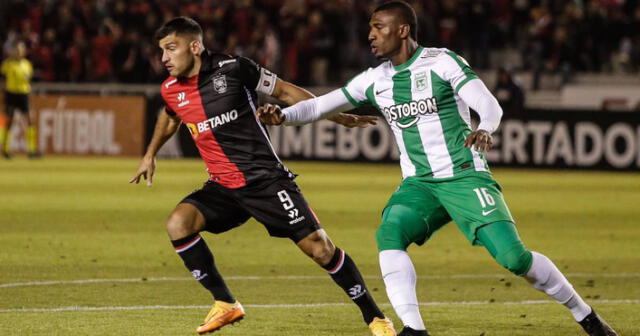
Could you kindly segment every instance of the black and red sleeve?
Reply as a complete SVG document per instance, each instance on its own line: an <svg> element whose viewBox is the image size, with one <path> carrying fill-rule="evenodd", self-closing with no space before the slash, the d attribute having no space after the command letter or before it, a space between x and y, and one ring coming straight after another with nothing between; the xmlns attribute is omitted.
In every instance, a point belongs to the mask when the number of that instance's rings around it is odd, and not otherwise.
<svg viewBox="0 0 640 336"><path fill-rule="evenodd" d="M243 57L238 57L237 68L238 76L244 85L249 89L269 95L273 92L276 83L277 77L274 73L262 67L250 59Z"/></svg>

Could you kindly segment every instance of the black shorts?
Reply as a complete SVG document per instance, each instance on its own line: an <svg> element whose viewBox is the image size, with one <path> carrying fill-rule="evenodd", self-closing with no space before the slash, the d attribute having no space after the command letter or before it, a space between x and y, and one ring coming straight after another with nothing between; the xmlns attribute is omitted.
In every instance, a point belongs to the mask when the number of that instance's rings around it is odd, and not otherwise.
<svg viewBox="0 0 640 336"><path fill-rule="evenodd" d="M16 110L22 113L29 113L29 94L16 94L10 93L5 91L5 95L4 100L5 98L6 113L11 114Z"/></svg>
<svg viewBox="0 0 640 336"><path fill-rule="evenodd" d="M321 228L319 221L312 209L308 205L296 183L285 176L257 183L253 186L234 189L226 188L214 182L209 181L200 189L195 191L183 199L180 203L190 203L197 207L204 216L206 223L205 230L214 233L221 233L242 225L252 217L264 225L271 236L278 237L287 237L297 243L311 233Z"/></svg>

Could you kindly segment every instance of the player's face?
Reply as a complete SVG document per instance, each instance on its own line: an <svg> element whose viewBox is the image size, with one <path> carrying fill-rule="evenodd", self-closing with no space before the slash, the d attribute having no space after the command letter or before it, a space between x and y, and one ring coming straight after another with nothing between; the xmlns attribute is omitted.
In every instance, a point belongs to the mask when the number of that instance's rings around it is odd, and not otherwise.
<svg viewBox="0 0 640 336"><path fill-rule="evenodd" d="M162 50L162 62L171 76L181 77L187 75L193 67L195 62L195 55L190 44L195 41L189 41L185 36L179 36L174 33L172 33L159 41L159 45Z"/></svg>
<svg viewBox="0 0 640 336"><path fill-rule="evenodd" d="M383 58L387 59L399 50L401 46L400 29L401 25L398 21L398 19L391 11L377 11L373 14L369 23L370 29L368 40L369 38L372 53L378 58Z"/></svg>

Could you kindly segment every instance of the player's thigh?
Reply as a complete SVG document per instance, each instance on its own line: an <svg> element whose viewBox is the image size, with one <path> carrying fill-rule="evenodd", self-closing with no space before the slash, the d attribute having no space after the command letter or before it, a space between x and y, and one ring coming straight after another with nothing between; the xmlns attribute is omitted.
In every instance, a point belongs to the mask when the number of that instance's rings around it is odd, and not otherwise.
<svg viewBox="0 0 640 336"><path fill-rule="evenodd" d="M456 224L470 242L475 245L481 243L477 240L476 231L482 226L490 223L502 221L510 222L514 221L504 199L500 185L489 174L481 173L469 175L456 180L438 183L435 188L438 198Z"/></svg>
<svg viewBox="0 0 640 336"><path fill-rule="evenodd" d="M252 216L262 224L263 224L271 236L289 238L296 243L300 242L305 237L321 228L318 218L309 205L303 195L296 183L287 177L282 177L263 182L260 186L239 191L238 198L243 208Z"/></svg>
<svg viewBox="0 0 640 336"><path fill-rule="evenodd" d="M230 230L243 224L250 218L250 214L241 207L236 199L222 187L212 182L207 182L202 188L193 192L184 198L180 203L182 204L186 203L195 206L200 212L204 218L204 230L214 233L221 233Z"/></svg>
<svg viewBox="0 0 640 336"><path fill-rule="evenodd" d="M422 246L434 233L451 220L447 212L432 192L427 184L409 178L404 180L396 192L392 195L384 209L381 223L375 234L379 251L395 249L404 250L412 243Z"/></svg>

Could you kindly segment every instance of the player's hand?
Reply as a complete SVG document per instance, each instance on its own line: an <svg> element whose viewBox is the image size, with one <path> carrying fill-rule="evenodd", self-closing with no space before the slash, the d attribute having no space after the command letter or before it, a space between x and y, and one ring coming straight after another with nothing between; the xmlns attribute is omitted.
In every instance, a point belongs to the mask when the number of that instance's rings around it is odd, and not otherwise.
<svg viewBox="0 0 640 336"><path fill-rule="evenodd" d="M270 125L280 125L285 121L285 117L282 113L281 109L278 105L272 104L264 104L257 109L257 115L260 121L265 124Z"/></svg>
<svg viewBox="0 0 640 336"><path fill-rule="evenodd" d="M363 128L367 127L371 125L376 125L378 120L377 116L360 115L348 114L342 113L341 113L327 119L349 128L358 127Z"/></svg>
<svg viewBox="0 0 640 336"><path fill-rule="evenodd" d="M484 130L478 130L469 134L464 142L464 146L469 148L473 148L479 152L483 152L487 151L492 147L493 143L492 137L490 133Z"/></svg>
<svg viewBox="0 0 640 336"><path fill-rule="evenodd" d="M147 186L151 188L152 184L153 176L155 171L156 163L155 157L149 157L145 156L142 160L138 169L134 176L129 180L129 183L134 183L138 184L143 177L147 182Z"/></svg>

